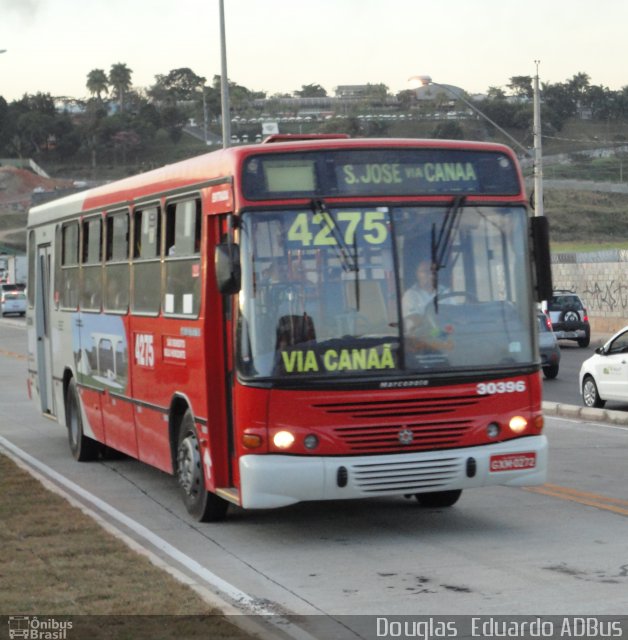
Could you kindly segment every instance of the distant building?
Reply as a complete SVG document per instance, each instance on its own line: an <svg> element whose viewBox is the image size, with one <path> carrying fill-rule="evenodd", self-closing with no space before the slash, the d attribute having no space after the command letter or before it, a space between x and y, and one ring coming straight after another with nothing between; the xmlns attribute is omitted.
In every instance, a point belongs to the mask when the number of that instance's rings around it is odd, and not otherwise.
<svg viewBox="0 0 628 640"><path fill-rule="evenodd" d="M371 95L372 91L372 85L340 85L334 89L336 97L343 99L356 99L365 98Z"/></svg>

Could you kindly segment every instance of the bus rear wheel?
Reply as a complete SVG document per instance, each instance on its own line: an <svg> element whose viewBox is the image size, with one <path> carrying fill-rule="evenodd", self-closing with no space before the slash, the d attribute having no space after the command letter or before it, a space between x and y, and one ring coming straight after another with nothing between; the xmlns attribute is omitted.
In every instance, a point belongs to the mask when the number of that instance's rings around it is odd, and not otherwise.
<svg viewBox="0 0 628 640"><path fill-rule="evenodd" d="M458 500L462 494L462 490L451 490L449 491L445 491L425 493L416 494L416 498L421 507L433 508L453 506Z"/></svg>
<svg viewBox="0 0 628 640"><path fill-rule="evenodd" d="M200 522L214 522L224 519L229 503L216 495L206 490L203 466L198 436L191 412L187 410L183 418L179 435L177 454L177 477L181 496L188 513Z"/></svg>
<svg viewBox="0 0 628 640"><path fill-rule="evenodd" d="M71 452L75 460L82 462L92 461L98 458L100 451L100 443L84 435L80 403L80 399L74 378L72 378L68 385L66 397L66 424L68 431L68 439Z"/></svg>

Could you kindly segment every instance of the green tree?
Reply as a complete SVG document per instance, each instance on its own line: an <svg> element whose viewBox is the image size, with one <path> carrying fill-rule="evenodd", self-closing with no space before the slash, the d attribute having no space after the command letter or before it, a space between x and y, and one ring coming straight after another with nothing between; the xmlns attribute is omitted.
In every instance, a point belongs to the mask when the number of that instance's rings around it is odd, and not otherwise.
<svg viewBox="0 0 628 640"><path fill-rule="evenodd" d="M0 157L6 156L8 152L7 147L7 141L11 138L13 126L10 117L10 113L9 106L5 99L0 95Z"/></svg>
<svg viewBox="0 0 628 640"><path fill-rule="evenodd" d="M131 80L132 72L123 62L112 65L109 74L109 84L113 87L115 95L118 101L121 112L124 111L125 105L125 97L131 86Z"/></svg>
<svg viewBox="0 0 628 640"><path fill-rule="evenodd" d="M108 93L109 89L109 81L106 72L101 69L93 69L88 73L87 78L86 86L91 95L95 95L99 101L102 101L102 93Z"/></svg>
<svg viewBox="0 0 628 640"><path fill-rule="evenodd" d="M506 95L503 89L499 87L491 86L487 91L487 99L494 100L505 99Z"/></svg>
<svg viewBox="0 0 628 640"><path fill-rule="evenodd" d="M161 114L162 125L168 132L168 134L172 142L176 143L181 140L183 127L186 121L186 116L184 112L175 105L168 105L162 109Z"/></svg>
<svg viewBox="0 0 628 640"><path fill-rule="evenodd" d="M247 110L250 106L253 99L258 98L265 97L265 92L254 92L229 80L228 85L229 90L230 106L232 113L241 113ZM217 93L219 99L221 95L221 75L214 75L212 83L213 88Z"/></svg>
<svg viewBox="0 0 628 640"><path fill-rule="evenodd" d="M554 84L542 84L542 91L543 101L546 108L544 111L546 117L556 131L560 131L568 119L574 116L577 111L577 103L574 99L574 95L572 89L566 83L556 83Z"/></svg>
<svg viewBox="0 0 628 640"><path fill-rule="evenodd" d="M381 83L373 84L368 83L366 86L367 88L367 102L372 106L380 106L385 104L386 99L388 96L388 88L385 84Z"/></svg>
<svg viewBox="0 0 628 640"><path fill-rule="evenodd" d="M511 91L514 96L532 99L534 93L532 80L532 76L514 76L510 78L510 82L507 86Z"/></svg>
<svg viewBox="0 0 628 640"><path fill-rule="evenodd" d="M307 85L302 85L301 89L294 92L295 95L303 98L314 97L327 97L327 91L319 84L309 84Z"/></svg>
<svg viewBox="0 0 628 640"><path fill-rule="evenodd" d="M149 95L159 100L175 102L195 99L206 82L206 78L196 75L190 68L180 68L171 70L166 76L160 75L156 76L156 83L148 91Z"/></svg>
<svg viewBox="0 0 628 640"><path fill-rule="evenodd" d="M590 78L587 73L579 72L566 82L566 89L571 95L573 100L576 101L580 99L585 95L590 83Z"/></svg>
<svg viewBox="0 0 628 640"><path fill-rule="evenodd" d="M48 144L54 134L55 120L57 116L53 98L48 94L39 93L34 95L24 95L22 99L13 103L9 109L9 120L11 124L9 149L19 157L23 157L38 154L48 149Z"/></svg>
<svg viewBox="0 0 628 640"><path fill-rule="evenodd" d="M601 86L588 86L582 101L582 105L590 108L593 119L604 120L613 117L613 93L608 88Z"/></svg>
<svg viewBox="0 0 628 640"><path fill-rule="evenodd" d="M413 105L416 100L416 91L412 89L406 89L397 93L397 100L400 108L404 110L408 110Z"/></svg>
<svg viewBox="0 0 628 640"><path fill-rule="evenodd" d="M432 138L441 139L461 140L466 139L462 127L457 122L447 121L448 122L439 123L432 132Z"/></svg>

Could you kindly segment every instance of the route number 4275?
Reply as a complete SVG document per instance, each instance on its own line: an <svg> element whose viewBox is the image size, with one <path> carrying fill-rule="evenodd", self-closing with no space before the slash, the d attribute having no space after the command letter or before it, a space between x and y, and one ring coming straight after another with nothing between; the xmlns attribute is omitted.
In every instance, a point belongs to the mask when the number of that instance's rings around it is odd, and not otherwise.
<svg viewBox="0 0 628 640"><path fill-rule="evenodd" d="M154 337L152 334L147 334L139 333L135 335L135 360L137 365L153 368L155 362Z"/></svg>
<svg viewBox="0 0 628 640"><path fill-rule="evenodd" d="M388 230L386 222L386 213L380 210L368 211L355 210L357 211L340 211L332 215L326 212L312 214L304 212L297 214L288 231L287 238L289 242L298 244L303 247L320 247L337 245L340 237L343 243L352 247L358 235L368 244L375 245L385 243L388 237Z"/></svg>

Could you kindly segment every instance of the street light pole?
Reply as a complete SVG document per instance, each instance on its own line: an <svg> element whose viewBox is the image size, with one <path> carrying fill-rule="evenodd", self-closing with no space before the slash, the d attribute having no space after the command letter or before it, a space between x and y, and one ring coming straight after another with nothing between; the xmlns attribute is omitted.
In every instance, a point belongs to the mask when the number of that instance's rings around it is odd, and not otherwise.
<svg viewBox="0 0 628 640"><path fill-rule="evenodd" d="M462 102L474 112L493 126L505 136L528 157L532 155L529 149L525 148L522 144L484 113L464 97L461 92L456 92L448 86L433 81L431 77L426 75L422 76L412 76L408 81L416 85L416 81L421 84L417 86L425 86L432 85L439 88L453 96L456 99Z"/></svg>
<svg viewBox="0 0 628 640"><path fill-rule="evenodd" d="M540 103L539 76L539 70L540 60L535 60L536 72L533 85L534 117L533 122L534 144L534 211L536 216L544 216L543 201L543 180L542 157L542 145L541 126Z"/></svg>
<svg viewBox="0 0 628 640"><path fill-rule="evenodd" d="M229 92L227 68L226 49L225 23L224 12L224 0L219 0L220 16L220 30L221 52L221 110L222 122L223 148L229 147L231 140L231 124L229 98Z"/></svg>

